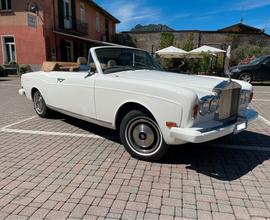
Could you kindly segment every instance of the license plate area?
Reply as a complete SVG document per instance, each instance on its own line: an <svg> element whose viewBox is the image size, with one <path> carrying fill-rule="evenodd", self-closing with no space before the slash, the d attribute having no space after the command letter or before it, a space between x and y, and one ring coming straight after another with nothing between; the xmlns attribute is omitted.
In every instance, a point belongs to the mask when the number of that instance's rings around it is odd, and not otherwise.
<svg viewBox="0 0 270 220"><path fill-rule="evenodd" d="M241 132L246 129L247 129L247 120L239 122L237 122L235 126L234 133L235 134L237 134Z"/></svg>

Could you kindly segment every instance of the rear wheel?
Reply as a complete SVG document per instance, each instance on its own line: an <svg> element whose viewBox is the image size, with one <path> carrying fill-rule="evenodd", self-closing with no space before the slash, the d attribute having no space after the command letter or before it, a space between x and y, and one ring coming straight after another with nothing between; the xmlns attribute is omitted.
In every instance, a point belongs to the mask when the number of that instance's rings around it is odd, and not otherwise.
<svg viewBox="0 0 270 220"><path fill-rule="evenodd" d="M252 74L248 73L241 73L239 77L240 80L250 83L252 82Z"/></svg>
<svg viewBox="0 0 270 220"><path fill-rule="evenodd" d="M36 91L35 92L33 96L33 102L35 111L40 117L44 118L48 117L49 113L49 109L47 107L43 97L39 91L38 90Z"/></svg>
<svg viewBox="0 0 270 220"><path fill-rule="evenodd" d="M168 147L164 141L161 131L157 123L150 117L144 113L136 110L135 110L128 113L123 119L120 126L120 134L121 140L127 151L135 158L144 160L149 161L155 161L159 160L167 153Z"/></svg>

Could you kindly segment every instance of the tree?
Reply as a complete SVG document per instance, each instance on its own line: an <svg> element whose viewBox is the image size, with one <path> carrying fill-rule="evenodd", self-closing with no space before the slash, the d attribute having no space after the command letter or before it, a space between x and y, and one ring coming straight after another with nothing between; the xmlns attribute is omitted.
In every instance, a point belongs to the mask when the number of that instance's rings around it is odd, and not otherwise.
<svg viewBox="0 0 270 220"><path fill-rule="evenodd" d="M234 63L236 64L248 57L252 57L253 56L258 57L264 55L269 55L270 53L270 47L263 47L256 45L252 45L245 43L247 44L243 44L237 47L235 48L237 49L232 50L232 63Z"/></svg>
<svg viewBox="0 0 270 220"><path fill-rule="evenodd" d="M160 48L162 49L173 45L174 43L174 37L173 33L169 32L162 32L161 35Z"/></svg>
<svg viewBox="0 0 270 220"><path fill-rule="evenodd" d="M199 62L200 69L199 70L203 72L209 72L210 68L210 55L208 53L202 52L202 57Z"/></svg>
<svg viewBox="0 0 270 220"><path fill-rule="evenodd" d="M185 42L184 41L183 49L187 51L189 51L193 50L194 46L193 39L194 41L194 35L193 33L189 33L187 38Z"/></svg>
<svg viewBox="0 0 270 220"><path fill-rule="evenodd" d="M143 25L140 24L136 25L133 29L132 27L131 32L141 32L154 31L158 32L167 31L172 31L174 30L166 25L162 24L155 24Z"/></svg>
<svg viewBox="0 0 270 220"><path fill-rule="evenodd" d="M231 45L232 49L238 48L236 47L239 45L240 41L240 36L237 34L231 34L227 36L226 39L227 44Z"/></svg>
<svg viewBox="0 0 270 220"><path fill-rule="evenodd" d="M173 33L169 32L162 32L161 35L160 48L162 49L173 45L174 43L174 37ZM173 60L171 59L162 59L161 62L162 66L166 69L168 70L172 68L173 66Z"/></svg>

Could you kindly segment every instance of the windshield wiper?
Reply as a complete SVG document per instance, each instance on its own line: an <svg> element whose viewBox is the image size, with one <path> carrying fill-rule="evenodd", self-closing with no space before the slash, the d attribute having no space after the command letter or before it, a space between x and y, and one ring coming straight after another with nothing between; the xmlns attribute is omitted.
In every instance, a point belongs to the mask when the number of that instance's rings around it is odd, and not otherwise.
<svg viewBox="0 0 270 220"><path fill-rule="evenodd" d="M146 69L152 70L156 69L152 66L147 65L142 63L135 63L133 66L133 68L139 67L137 68Z"/></svg>
<svg viewBox="0 0 270 220"><path fill-rule="evenodd" d="M104 72L105 74L110 73L120 72L130 70L134 70L132 67L128 66L114 66L112 67L111 67L105 70Z"/></svg>

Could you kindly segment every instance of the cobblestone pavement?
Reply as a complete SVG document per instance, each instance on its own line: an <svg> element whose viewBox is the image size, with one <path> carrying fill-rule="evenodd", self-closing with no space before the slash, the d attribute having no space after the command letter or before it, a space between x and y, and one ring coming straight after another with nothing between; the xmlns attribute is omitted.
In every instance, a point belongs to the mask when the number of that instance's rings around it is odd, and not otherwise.
<svg viewBox="0 0 270 220"><path fill-rule="evenodd" d="M270 90L270 86L255 86L256 94L252 106L258 110L262 117L246 131L236 136L230 136L202 145L187 145L179 147L172 147L164 160L158 163L148 163L131 158L120 143L117 133L97 126L61 115L46 120L36 117L30 101L18 95L19 78L1 78L0 84L0 219L66 219L105 219L215 219L270 219Z"/></svg>

